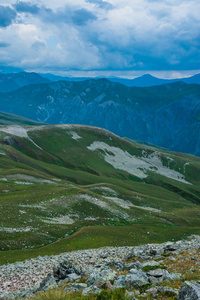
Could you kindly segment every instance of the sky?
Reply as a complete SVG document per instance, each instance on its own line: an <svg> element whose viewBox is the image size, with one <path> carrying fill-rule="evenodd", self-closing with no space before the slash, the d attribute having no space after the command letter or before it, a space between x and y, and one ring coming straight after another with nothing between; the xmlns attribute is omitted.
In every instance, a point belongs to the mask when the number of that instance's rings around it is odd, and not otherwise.
<svg viewBox="0 0 200 300"><path fill-rule="evenodd" d="M163 78L169 78L186 77L200 72L200 0L194 0L60 0L40 0L32 1L0 0L0 65L13 66L24 70L45 73L49 72L60 75L84 76L94 76L103 75L108 76L135 77L147 73Z"/></svg>

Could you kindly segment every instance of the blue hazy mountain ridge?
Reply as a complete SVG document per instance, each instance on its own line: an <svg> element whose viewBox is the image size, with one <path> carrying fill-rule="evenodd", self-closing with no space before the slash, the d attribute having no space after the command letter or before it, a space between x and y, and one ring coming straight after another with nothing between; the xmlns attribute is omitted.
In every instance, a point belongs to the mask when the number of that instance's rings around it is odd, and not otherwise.
<svg viewBox="0 0 200 300"><path fill-rule="evenodd" d="M178 82L150 87L130 87L104 79L92 79L78 82L66 81L38 84L26 86L14 91L0 94L0 110L5 112L12 113L40 122L44 122L52 124L81 124L102 127L120 136L129 138L154 144L171 150L188 153L200 156L200 85L194 84L186 84L182 82Z"/></svg>
<svg viewBox="0 0 200 300"><path fill-rule="evenodd" d="M134 79L129 79L118 77L103 77L105 78L113 82L117 82L123 84L127 86L146 87L154 86L155 85L159 85L176 82L178 81L182 81L188 84L192 84L192 83L196 84L200 84L200 74L197 74L193 76L187 78L167 79L161 79L153 76L149 74L146 74L141 76ZM92 78L86 77L66 77L58 76L48 73L46 74L39 74L42 76L54 82L62 80L69 81L81 81L90 79ZM98 79L102 78L102 77L98 77L94 79Z"/></svg>
<svg viewBox="0 0 200 300"><path fill-rule="evenodd" d="M56 75L50 73L42 74L43 73L38 74L34 72L16 72L9 73L5 70L12 70L12 68L6 68L0 66L0 92L5 92L12 91L24 86L31 84L47 83L52 82L63 81L83 81L91 79L90 77L64 77ZM134 79L127 79L119 77L109 77L105 78L112 82L116 82L132 87L132 86L141 87L148 87L152 86L159 85L181 81L186 82L184 83L190 84L194 83L196 84L200 84L200 74L195 75L187 78L171 79L161 79L153 76L149 74L145 74L145 75L138 77ZM97 77L93 79L101 79L106 77Z"/></svg>
<svg viewBox="0 0 200 300"><path fill-rule="evenodd" d="M40 73L39 75L43 77L48 79L48 80L52 82L63 81L63 80L66 81L82 81L92 79L91 77L72 77L74 76L66 77L60 76L49 73Z"/></svg>
<svg viewBox="0 0 200 300"><path fill-rule="evenodd" d="M24 70L20 68L11 66L0 65L0 73L6 73L4 74L11 73L15 73L24 72Z"/></svg>
<svg viewBox="0 0 200 300"><path fill-rule="evenodd" d="M117 77L109 78L108 79L114 82L118 82L127 86L146 87L154 86L155 85L159 85L181 81L188 84L192 84L192 83L196 84L200 84L200 74L197 74L193 76L187 78L169 79L161 79L153 76L149 74L145 74L145 75L138 77L134 79L126 79Z"/></svg>
<svg viewBox="0 0 200 300"><path fill-rule="evenodd" d="M43 77L36 73L32 72L31 73L27 72L20 72L18 73L11 73L3 74L5 73L0 73L0 92L7 92L15 90L21 87L26 86L30 84L48 83L51 81L46 78Z"/></svg>

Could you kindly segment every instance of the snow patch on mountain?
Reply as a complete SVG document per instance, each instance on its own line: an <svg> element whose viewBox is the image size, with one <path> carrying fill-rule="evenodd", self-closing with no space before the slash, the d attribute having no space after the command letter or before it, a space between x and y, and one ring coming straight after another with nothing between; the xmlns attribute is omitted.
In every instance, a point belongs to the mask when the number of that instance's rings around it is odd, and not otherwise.
<svg viewBox="0 0 200 300"><path fill-rule="evenodd" d="M0 128L0 131L20 137L26 138L30 140L35 146L41 150L44 150L38 145L30 138L29 137L27 133L27 129L26 129L23 127L16 125L12 126L9 126Z"/></svg>
<svg viewBox="0 0 200 300"><path fill-rule="evenodd" d="M155 151L150 154L143 153L143 157L137 157L134 155L132 155L126 151L124 151L119 148L111 146L103 142L96 141L86 148L92 151L100 150L104 152L103 156L104 156L105 161L112 165L114 168L122 170L129 173L142 179L148 177L148 171L151 171L167 177L187 184L191 184L187 181L186 181L184 176L180 173L163 165L159 153Z"/></svg>
<svg viewBox="0 0 200 300"><path fill-rule="evenodd" d="M72 137L72 139L77 140L82 138L77 134L77 133L73 131L74 132L70 132L70 133Z"/></svg>
<svg viewBox="0 0 200 300"><path fill-rule="evenodd" d="M16 125L14 126L9 126L0 128L0 131L6 132L6 133L14 135L20 137L29 138L27 132L28 131L24 128L20 126Z"/></svg>

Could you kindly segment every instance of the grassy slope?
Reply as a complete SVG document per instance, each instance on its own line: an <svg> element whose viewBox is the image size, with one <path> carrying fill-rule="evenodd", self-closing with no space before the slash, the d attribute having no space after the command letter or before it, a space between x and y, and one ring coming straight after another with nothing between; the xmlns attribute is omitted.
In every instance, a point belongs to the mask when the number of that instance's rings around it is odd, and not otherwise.
<svg viewBox="0 0 200 300"><path fill-rule="evenodd" d="M94 141L101 141L124 150L140 158L144 149L150 153L156 150L151 147L131 143L100 129L81 126L65 129L52 126L46 126L28 132L29 139L10 135L9 143L4 141L8 133L0 132L0 173L0 203L1 207L0 214L0 244L2 251L0 255L1 263L9 262L39 255L54 254L66 251L112 245L134 245L149 242L157 242L184 237L189 234L200 233L199 219L200 171L200 159L193 156L167 152L156 149L161 155L163 164L167 164L167 156L173 159L170 166L174 169L183 173L192 186L151 172L147 178L141 179L115 168L106 162L100 153L90 151L86 148ZM67 215L74 221L70 224L58 222L53 224L48 222ZM125 208L108 197L112 197L127 201L135 206ZM82 138L72 139L74 132ZM156 210L147 210L143 207L150 207Z"/></svg>
<svg viewBox="0 0 200 300"><path fill-rule="evenodd" d="M15 124L16 125L20 125L24 126L29 125L33 126L37 125L41 125L44 123L41 123L31 120L28 119L20 116L8 113L2 112L0 112L0 125L11 125Z"/></svg>

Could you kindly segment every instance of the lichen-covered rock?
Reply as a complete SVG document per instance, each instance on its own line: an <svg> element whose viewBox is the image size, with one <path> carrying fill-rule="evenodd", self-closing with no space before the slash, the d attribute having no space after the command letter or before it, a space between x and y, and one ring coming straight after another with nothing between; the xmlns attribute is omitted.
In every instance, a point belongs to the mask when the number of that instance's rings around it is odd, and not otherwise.
<svg viewBox="0 0 200 300"><path fill-rule="evenodd" d="M133 263L126 264L126 267L125 265L126 270L137 269L141 269L142 267L142 263L141 265L140 261L137 261Z"/></svg>
<svg viewBox="0 0 200 300"><path fill-rule="evenodd" d="M126 276L125 275L122 275L118 276L118 277L114 282L114 288L121 288L126 287Z"/></svg>
<svg viewBox="0 0 200 300"><path fill-rule="evenodd" d="M150 270L145 273L149 276L152 276L158 278L163 276L165 275L166 277L168 273L169 272L164 269L159 269L161 268L154 270Z"/></svg>
<svg viewBox="0 0 200 300"><path fill-rule="evenodd" d="M199 300L200 298L200 284L194 281L186 281L181 287L179 293L179 295L178 300Z"/></svg>
<svg viewBox="0 0 200 300"><path fill-rule="evenodd" d="M152 277L153 277L158 280L160 281L158 282L167 281L172 281L178 279L182 276L180 273L169 273L167 270L163 269L157 269L153 270L150 270L145 273L149 276L150 279L151 277L151 283L153 283Z"/></svg>
<svg viewBox="0 0 200 300"><path fill-rule="evenodd" d="M38 287L38 291L39 291L45 290L57 287L57 283L56 280L52 274L48 274L46 278L44 278L40 284L39 289Z"/></svg>
<svg viewBox="0 0 200 300"><path fill-rule="evenodd" d="M91 286L87 288L86 288L82 291L82 295L96 294L100 294L101 293L101 289L100 289L95 286Z"/></svg>
<svg viewBox="0 0 200 300"><path fill-rule="evenodd" d="M165 273L163 277L163 281L166 280L171 281L175 280L180 279L182 275L179 273L172 273L166 272L168 273Z"/></svg>
<svg viewBox="0 0 200 300"><path fill-rule="evenodd" d="M177 250L178 248L177 244L172 242L167 242L164 247L164 252L173 251Z"/></svg>
<svg viewBox="0 0 200 300"><path fill-rule="evenodd" d="M148 261L144 262L143 262L141 267L143 268L152 267L158 267L159 269L160 264L157 262L153 260Z"/></svg>
<svg viewBox="0 0 200 300"><path fill-rule="evenodd" d="M54 278L58 281L62 280L68 277L69 277L70 274L83 275L83 273L82 269L79 269L71 264L71 263L67 261L63 261L59 266L55 266L53 270L53 274Z"/></svg>
<svg viewBox="0 0 200 300"><path fill-rule="evenodd" d="M71 284L70 285L70 286L65 288L64 291L68 292L73 291L80 291L85 289L86 287L87 289L87 284L83 283L73 283Z"/></svg>
<svg viewBox="0 0 200 300"><path fill-rule="evenodd" d="M178 296L178 290L176 289L171 288L171 287L164 286L160 286L157 288L157 292L164 294L166 296Z"/></svg>
<svg viewBox="0 0 200 300"><path fill-rule="evenodd" d="M152 295L153 295L157 293L157 288L153 287L148 289L144 292L151 294Z"/></svg>
<svg viewBox="0 0 200 300"><path fill-rule="evenodd" d="M131 287L138 288L143 287L149 284L149 280L148 277L142 270L132 269L130 274L127 274L126 279L126 285L129 289Z"/></svg>
<svg viewBox="0 0 200 300"><path fill-rule="evenodd" d="M0 266L0 299L21 299L33 296L36 292L65 284L67 284L66 291L70 292L79 290L78 286L72 286L77 279L81 280L83 275L90 279L88 285L84 285L79 289L82 290L92 285L96 285L96 289L100 287L99 282L103 282L103 289L114 289L120 287L127 288L130 284L130 290L134 290L136 296L136 285L139 290L140 285L151 283L153 288L159 288L159 285L165 280L171 281L175 280L182 275L178 273L169 273L167 270L159 269L149 271L142 269L142 266L152 266L152 270L157 264L156 259L167 251L169 255L168 261L173 263L174 259L188 262L191 261L191 275L198 266L198 260L199 256L197 251L200 243L200 236L193 236L190 240L171 243L155 244L150 244L131 247L109 247L97 249L84 250L61 254L34 258L21 262ZM193 287L193 295L197 288L198 282ZM162 289L163 293L173 293L169 289L165 291ZM127 258L134 257L131 262L127 262ZM159 291L154 296L159 300ZM179 298L182 299L200 299L198 298ZM180 253L187 250L186 255ZM53 266L56 266L53 273ZM192 297L190 292L188 297ZM169 258L173 254L172 259ZM140 297L144 297L143 293ZM127 276L125 271L128 271ZM44 281L45 275L47 277ZM94 290L95 288L89 289Z"/></svg>
<svg viewBox="0 0 200 300"><path fill-rule="evenodd" d="M111 281L116 279L116 275L117 273L116 271L109 268L105 268L103 267L99 269L95 269L90 275L87 281L88 284L90 285L97 281L102 281L106 282L111 280Z"/></svg>
<svg viewBox="0 0 200 300"><path fill-rule="evenodd" d="M114 262L113 264L113 268L119 271L127 269L126 268L126 264L123 262Z"/></svg>
<svg viewBox="0 0 200 300"><path fill-rule="evenodd" d="M67 277L69 281L76 281L81 279L81 275L77 275L76 273L70 273L72 274L68 274Z"/></svg>

